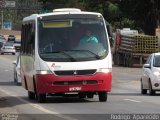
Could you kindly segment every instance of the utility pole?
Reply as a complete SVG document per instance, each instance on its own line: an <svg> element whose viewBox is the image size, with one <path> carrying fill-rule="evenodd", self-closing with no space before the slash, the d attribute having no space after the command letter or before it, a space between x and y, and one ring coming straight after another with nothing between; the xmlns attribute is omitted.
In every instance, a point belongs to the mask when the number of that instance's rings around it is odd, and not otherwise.
<svg viewBox="0 0 160 120"><path fill-rule="evenodd" d="M3 9L1 12L1 27L2 25L1 29L3 30Z"/></svg>
<svg viewBox="0 0 160 120"><path fill-rule="evenodd" d="M5 8L5 0L0 0L0 8L2 9L1 14L1 29L3 29L3 24L4 16L3 11L4 13L3 8Z"/></svg>

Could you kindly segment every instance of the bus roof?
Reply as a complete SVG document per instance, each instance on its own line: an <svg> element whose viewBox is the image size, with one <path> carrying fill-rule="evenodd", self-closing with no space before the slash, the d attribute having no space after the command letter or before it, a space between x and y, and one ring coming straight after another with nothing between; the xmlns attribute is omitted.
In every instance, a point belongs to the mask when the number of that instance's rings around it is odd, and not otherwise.
<svg viewBox="0 0 160 120"><path fill-rule="evenodd" d="M63 15L67 14L65 15L70 14L85 14L96 15L100 15L101 17L101 14L96 12L92 12L82 11L80 9L74 8L63 8L59 9L54 9L53 12L41 14L33 14L29 16L24 18L23 21L26 22L24 21L36 20L36 18L46 16L59 15Z"/></svg>
<svg viewBox="0 0 160 120"><path fill-rule="evenodd" d="M59 9L54 9L53 12L81 12L81 10L76 8L63 8Z"/></svg>

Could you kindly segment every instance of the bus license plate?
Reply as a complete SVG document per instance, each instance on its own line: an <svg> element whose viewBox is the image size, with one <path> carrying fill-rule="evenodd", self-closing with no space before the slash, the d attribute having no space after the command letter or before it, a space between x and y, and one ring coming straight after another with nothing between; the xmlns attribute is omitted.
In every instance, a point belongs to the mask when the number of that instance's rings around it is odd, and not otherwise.
<svg viewBox="0 0 160 120"><path fill-rule="evenodd" d="M80 91L81 89L81 87L71 87L70 86L69 91Z"/></svg>

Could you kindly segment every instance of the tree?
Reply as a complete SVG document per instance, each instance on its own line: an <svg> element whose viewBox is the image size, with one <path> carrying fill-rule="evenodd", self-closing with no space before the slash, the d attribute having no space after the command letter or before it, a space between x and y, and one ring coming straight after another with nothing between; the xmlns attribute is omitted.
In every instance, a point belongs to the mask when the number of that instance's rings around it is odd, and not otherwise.
<svg viewBox="0 0 160 120"><path fill-rule="evenodd" d="M155 27L156 29L159 25L160 21L160 1L158 0L122 0L119 2L120 6L121 11L122 9L123 14L127 16L127 17L132 19L135 20L135 21L138 27L139 26L143 30L145 34L152 35L156 34L155 33Z"/></svg>
<svg viewBox="0 0 160 120"><path fill-rule="evenodd" d="M123 27L129 27L133 29L138 28L138 29L142 29L145 33L146 34L150 35L154 35L155 31L155 27L156 29L160 24L160 0L93 0L95 1L87 0L33 0L35 1L42 2L43 6L42 5L42 10L52 11L53 9L60 8L69 8L67 7L74 8L80 8L81 10L88 11L99 12L103 15L106 20L114 26ZM8 19L9 18L13 21L18 24L17 21L21 21L23 17L38 12L35 10L27 10L23 9L25 10L17 10L17 15L16 12L6 12L6 19L8 15ZM15 0L22 3L27 2L24 0ZM14 19L16 15L17 19Z"/></svg>
<svg viewBox="0 0 160 120"><path fill-rule="evenodd" d="M70 8L68 7L72 8L71 7L83 9L83 1L79 0L40 0L38 1L43 2L43 9L54 10L52 9L63 8Z"/></svg>

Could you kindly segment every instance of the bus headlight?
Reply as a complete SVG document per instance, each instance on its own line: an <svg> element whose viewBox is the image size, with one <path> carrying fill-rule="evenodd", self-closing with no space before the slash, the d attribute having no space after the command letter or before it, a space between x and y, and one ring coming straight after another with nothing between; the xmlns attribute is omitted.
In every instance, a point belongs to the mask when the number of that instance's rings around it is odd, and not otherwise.
<svg viewBox="0 0 160 120"><path fill-rule="evenodd" d="M112 69L110 68L100 68L98 72L100 72L107 73L112 72Z"/></svg>
<svg viewBox="0 0 160 120"><path fill-rule="evenodd" d="M44 74L42 75L47 74L52 74L52 71L48 70L37 70L36 73L39 74Z"/></svg>

